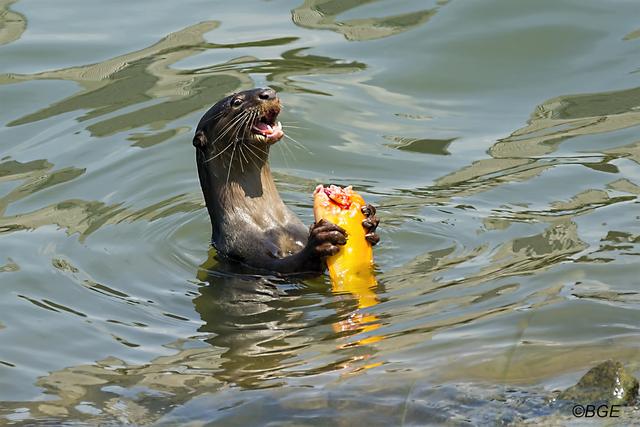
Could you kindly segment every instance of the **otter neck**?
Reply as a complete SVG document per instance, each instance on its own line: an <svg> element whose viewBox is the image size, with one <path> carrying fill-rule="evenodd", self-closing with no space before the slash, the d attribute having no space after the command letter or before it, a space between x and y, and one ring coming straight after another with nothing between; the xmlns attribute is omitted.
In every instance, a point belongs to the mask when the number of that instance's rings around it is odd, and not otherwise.
<svg viewBox="0 0 640 427"><path fill-rule="evenodd" d="M247 161L236 152L234 156L224 156L209 163L203 161L199 153L198 166L202 189L205 197L213 228L214 239L224 229L223 225L231 218L238 218L239 214L248 221L261 225L271 220L282 220L286 212L286 208L276 188L268 161L268 146L260 156Z"/></svg>

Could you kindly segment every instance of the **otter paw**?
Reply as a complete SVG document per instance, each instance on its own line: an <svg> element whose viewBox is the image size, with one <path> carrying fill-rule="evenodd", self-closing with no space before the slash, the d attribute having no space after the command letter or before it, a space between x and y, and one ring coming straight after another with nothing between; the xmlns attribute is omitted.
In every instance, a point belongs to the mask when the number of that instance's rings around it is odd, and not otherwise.
<svg viewBox="0 0 640 427"><path fill-rule="evenodd" d="M322 219L310 226L310 234L308 244L310 248L317 256L324 257L334 255L339 252L339 246L346 244L347 234L345 230L338 226L328 221Z"/></svg>
<svg viewBox="0 0 640 427"><path fill-rule="evenodd" d="M361 208L362 213L366 216L366 219L362 221L362 225L366 232L365 238L372 246L377 244L381 238L375 232L379 223L379 219L376 215L376 208L372 205L368 204Z"/></svg>

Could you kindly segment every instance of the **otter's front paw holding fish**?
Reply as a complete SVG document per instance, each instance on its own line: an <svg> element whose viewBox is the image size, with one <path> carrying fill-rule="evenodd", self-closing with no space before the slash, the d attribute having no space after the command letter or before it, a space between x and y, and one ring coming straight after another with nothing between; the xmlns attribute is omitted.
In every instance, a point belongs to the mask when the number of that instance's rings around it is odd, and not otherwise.
<svg viewBox="0 0 640 427"><path fill-rule="evenodd" d="M310 251L314 255L318 257L325 257L333 255L339 252L340 246L345 245L347 240L346 230L326 220L322 219L310 226L310 233L306 249Z"/></svg>
<svg viewBox="0 0 640 427"><path fill-rule="evenodd" d="M377 244L380 239L379 235L375 231L379 223L379 219L376 215L376 209L372 204L367 204L361 208L361 211L365 216L367 218L362 221L362 225L366 232L365 239L373 246Z"/></svg>

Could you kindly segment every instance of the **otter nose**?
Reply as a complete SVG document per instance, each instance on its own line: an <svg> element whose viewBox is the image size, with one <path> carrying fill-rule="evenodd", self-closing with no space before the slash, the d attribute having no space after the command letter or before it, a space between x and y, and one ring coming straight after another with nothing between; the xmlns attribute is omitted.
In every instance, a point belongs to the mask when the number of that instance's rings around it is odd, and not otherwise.
<svg viewBox="0 0 640 427"><path fill-rule="evenodd" d="M272 100L276 98L276 91L270 88L265 88L267 89L262 89L258 94L259 99L266 101L267 100Z"/></svg>

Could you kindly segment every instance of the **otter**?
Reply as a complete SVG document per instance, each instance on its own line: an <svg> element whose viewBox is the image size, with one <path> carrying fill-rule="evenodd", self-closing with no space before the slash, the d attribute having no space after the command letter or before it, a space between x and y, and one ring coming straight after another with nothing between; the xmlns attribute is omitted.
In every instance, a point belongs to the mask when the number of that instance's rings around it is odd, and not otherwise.
<svg viewBox="0 0 640 427"><path fill-rule="evenodd" d="M324 258L337 253L348 237L342 228L325 220L321 220L306 228L301 221L283 202L274 183L268 160L270 147L281 139L284 135L281 123L277 121L281 108L281 103L275 91L269 88L259 88L232 94L219 101L206 112L199 122L193 139L199 178L212 226L212 244L220 257L256 269L285 274L298 273L322 273L325 268ZM366 231L366 239L375 245L380 239L375 232L379 222L374 206L368 205L362 208L366 218L362 224Z"/></svg>

